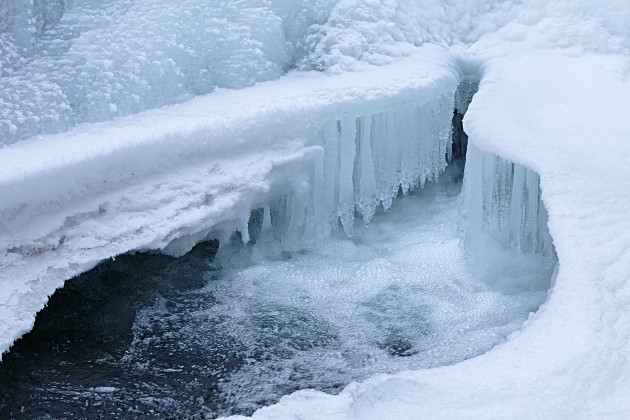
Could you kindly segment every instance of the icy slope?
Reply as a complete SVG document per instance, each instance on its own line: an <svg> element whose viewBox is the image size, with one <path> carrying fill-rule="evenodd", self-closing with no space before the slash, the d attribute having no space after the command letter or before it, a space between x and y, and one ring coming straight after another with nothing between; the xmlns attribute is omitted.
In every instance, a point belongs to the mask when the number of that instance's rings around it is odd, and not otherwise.
<svg viewBox="0 0 630 420"><path fill-rule="evenodd" d="M315 161L327 166L322 160L327 136L329 148L335 135L325 135L324 125L339 124L341 136L353 146L356 130L354 117L368 115L370 121L386 111L400 108L411 114L407 130L415 131L415 106L427 123L426 143L438 151L405 148L407 172L397 175L403 149L390 139L400 133L384 131L380 148L395 147L389 158L372 176L374 193L386 200L397 193L397 183L414 184L444 169L453 94L460 76L456 60L440 47L426 46L409 58L386 68L331 77L313 73L295 73L279 80L236 91L222 90L184 104L147 112L108 123L84 125L68 133L28 140L0 149L0 227L0 347L4 352L16 338L32 327L35 313L45 305L48 296L68 278L87 270L101 260L132 250L163 249L179 256L212 230L220 230L222 224L245 231L250 210L282 191L313 190L310 169L305 163ZM322 180L329 192L337 183L342 196L322 208L350 208L355 197L347 178ZM353 177L354 155L341 153L340 166ZM292 228L297 231L301 222L295 216ZM433 165L418 171L417 163ZM374 207L375 196L364 207ZM417 152L420 160L409 160ZM302 210L294 199L296 212ZM446 104L440 115L440 103ZM335 163L326 172L334 171Z"/></svg>
<svg viewBox="0 0 630 420"><path fill-rule="evenodd" d="M630 121L620 116L630 105L630 62L626 56L585 53L578 48L536 51L513 44L508 46L478 47L474 54L486 56L482 84L465 118L465 128L476 148L499 155L532 168L540 174L544 200L550 215L549 224L560 262L559 270L547 302L509 341L484 355L453 366L377 377L363 383L350 385L338 397L303 390L285 398L275 406L259 410L254 418L501 418L627 418L630 414L630 256L630 207L628 169L630 162Z"/></svg>

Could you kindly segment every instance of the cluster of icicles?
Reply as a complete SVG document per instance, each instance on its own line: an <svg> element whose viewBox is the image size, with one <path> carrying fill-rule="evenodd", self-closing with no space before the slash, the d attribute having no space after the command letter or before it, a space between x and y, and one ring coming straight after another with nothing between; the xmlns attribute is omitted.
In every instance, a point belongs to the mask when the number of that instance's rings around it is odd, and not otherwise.
<svg viewBox="0 0 630 420"><path fill-rule="evenodd" d="M350 115L326 123L312 141L312 148L289 178L268 197L264 206L249 212L239 224L243 242L256 241L261 237L281 241L285 249L297 249L328 236L340 228L351 237L356 216L360 215L365 223L369 223L380 205L386 211L400 191L404 194L439 176L445 169L451 157L453 108L464 114L479 85L475 80L464 78L455 94L442 94L421 105L410 105L388 111L358 116ZM521 166L471 147L468 151L464 183L463 210L466 215L464 228L467 240L478 238L483 230L510 247L523 251L552 255L553 247L547 226L547 214L541 199L538 174Z"/></svg>
<svg viewBox="0 0 630 420"><path fill-rule="evenodd" d="M331 232L341 227L347 235L352 236L356 213L360 214L365 223L369 223L379 206L387 210L401 189L405 193L435 178L444 171L451 156L451 128L454 96L443 94L421 105L411 105L390 111L358 116L350 115L326 123L312 141L316 151L302 163L301 170L291 175L291 185L286 188L289 192L269 201L262 213L262 230L271 229L276 239L281 239L284 246L290 249L298 247L310 241L329 236ZM247 237L255 240L256 233Z"/></svg>
<svg viewBox="0 0 630 420"><path fill-rule="evenodd" d="M540 180L536 172L492 154L482 152L474 146L469 147L465 173L464 208L466 216L466 237L469 244L482 236L482 232L488 233L508 247L527 252L533 252L548 256L554 253L552 241L547 225L548 217L546 209L541 199Z"/></svg>

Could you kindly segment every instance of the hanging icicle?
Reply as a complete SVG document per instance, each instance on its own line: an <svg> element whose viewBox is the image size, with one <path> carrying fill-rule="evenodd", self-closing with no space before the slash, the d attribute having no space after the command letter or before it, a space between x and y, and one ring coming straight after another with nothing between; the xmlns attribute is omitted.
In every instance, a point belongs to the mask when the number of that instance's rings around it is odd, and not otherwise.
<svg viewBox="0 0 630 420"><path fill-rule="evenodd" d="M541 200L541 193L538 175L533 171L492 154L482 152L473 145L469 145L464 180L464 208L466 241L469 248L475 247L485 233L490 235L508 247L525 252L536 252L550 257L553 253L552 240L547 225L547 214L544 204Z"/></svg>

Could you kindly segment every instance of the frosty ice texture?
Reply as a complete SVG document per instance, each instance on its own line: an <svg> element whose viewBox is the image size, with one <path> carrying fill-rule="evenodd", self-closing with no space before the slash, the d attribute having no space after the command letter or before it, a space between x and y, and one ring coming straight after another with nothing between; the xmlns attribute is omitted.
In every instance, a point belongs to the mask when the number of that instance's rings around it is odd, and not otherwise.
<svg viewBox="0 0 630 420"><path fill-rule="evenodd" d="M471 146L468 150L465 174L465 192L466 238L471 248L476 247L483 236L482 231L488 233L507 246L521 251L538 253L549 256L554 254L552 240L547 225L548 216L544 205L541 200L539 176L533 171L492 154L480 151L477 147Z"/></svg>
<svg viewBox="0 0 630 420"><path fill-rule="evenodd" d="M287 219L283 238L286 246L291 247L329 236L331 231L336 229L340 220L347 235L352 235L356 209L361 214L365 222L369 224L379 204L387 211L401 188L404 194L427 181L435 179L445 169L450 151L450 128L453 102L452 95L443 94L422 105L414 105L379 113L347 117L326 123L314 141L323 147L323 157L318 155L313 163L304 167L312 169L298 178L283 205L288 207L282 211Z"/></svg>
<svg viewBox="0 0 630 420"><path fill-rule="evenodd" d="M186 100L219 87L237 88L281 76L292 63L298 37L303 27L313 21L310 5L302 6L300 2L239 0L230 2L185 0L150 1L111 0L107 1L10 0L0 2L0 146L34 135L64 131L78 123L109 120L115 117Z"/></svg>
<svg viewBox="0 0 630 420"><path fill-rule="evenodd" d="M35 135L63 132L82 122L104 121L173 103L178 103L211 91L216 87L239 88L279 77L292 68L313 69L335 72L352 69L362 63L381 64L392 62L413 52L416 46L429 42L443 45L474 40L486 31L494 30L512 16L515 5L507 1L484 5L469 0L455 7L441 7L432 1L414 2L373 2L274 0L201 1L197 0L106 0L6 0L0 3L0 145L12 143ZM483 25L470 22L470 16L489 15L492 20L478 19ZM452 21L461 21L462 31L452 31Z"/></svg>

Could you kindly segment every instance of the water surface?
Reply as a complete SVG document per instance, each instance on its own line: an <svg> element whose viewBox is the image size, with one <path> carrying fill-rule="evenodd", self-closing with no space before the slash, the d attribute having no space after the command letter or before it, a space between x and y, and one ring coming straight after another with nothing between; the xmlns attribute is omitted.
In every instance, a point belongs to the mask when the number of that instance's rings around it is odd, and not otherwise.
<svg viewBox="0 0 630 420"><path fill-rule="evenodd" d="M231 414L248 414L296 390L310 388L336 393L349 383L380 373L452 364L483 353L505 340L546 299L551 268L547 260L496 250L489 251L486 259L470 261L463 256L458 223L459 184L444 181L397 200L390 212L378 214L368 228L357 222L356 237L349 239L339 234L311 249L290 253L263 235L255 246L226 245L216 257L218 242L204 242L180 259L147 254L120 256L67 283L38 316L34 330L18 342L0 365L0 417L42 418L79 417L214 417Z"/></svg>

